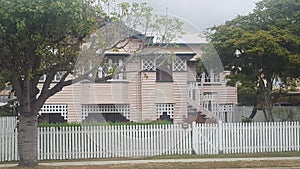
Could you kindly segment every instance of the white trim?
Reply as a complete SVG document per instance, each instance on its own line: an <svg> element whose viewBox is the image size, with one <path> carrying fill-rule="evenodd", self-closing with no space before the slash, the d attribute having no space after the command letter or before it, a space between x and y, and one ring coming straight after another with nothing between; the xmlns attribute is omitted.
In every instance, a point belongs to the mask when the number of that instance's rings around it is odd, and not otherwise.
<svg viewBox="0 0 300 169"><path fill-rule="evenodd" d="M178 59L176 60L174 60L172 66L173 64L173 71L180 71L178 72L183 71L187 71L187 64L186 60Z"/></svg>
<svg viewBox="0 0 300 169"><path fill-rule="evenodd" d="M174 110L174 104L167 104L163 103L159 103L155 105L157 106L156 107L157 119L159 119L161 115L163 115L164 112L168 113L166 114L169 115L172 120L174 116L173 112Z"/></svg>
<svg viewBox="0 0 300 169"><path fill-rule="evenodd" d="M101 105L93 104L86 104L81 106L82 108L82 118L83 120L87 117L89 113L119 113L121 114L129 120L130 118L130 105L128 104L99 104Z"/></svg>
<svg viewBox="0 0 300 169"><path fill-rule="evenodd" d="M148 59L144 58L143 60L142 58L142 69L148 71L155 71L156 69L156 61L153 59Z"/></svg>
<svg viewBox="0 0 300 169"><path fill-rule="evenodd" d="M65 120L67 120L68 106L67 104L44 104L42 108L40 109L39 114L48 113L60 113L62 117L64 117Z"/></svg>

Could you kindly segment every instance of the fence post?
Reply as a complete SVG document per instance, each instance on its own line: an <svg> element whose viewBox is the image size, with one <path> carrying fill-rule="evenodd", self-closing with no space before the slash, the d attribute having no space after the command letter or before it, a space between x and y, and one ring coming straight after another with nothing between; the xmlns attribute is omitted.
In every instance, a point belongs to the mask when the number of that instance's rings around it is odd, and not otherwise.
<svg viewBox="0 0 300 169"><path fill-rule="evenodd" d="M218 154L223 154L223 138L222 137L223 133L222 135L223 131L223 124L221 120L219 120L218 123L218 132L219 136L218 134L219 142L219 150Z"/></svg>
<svg viewBox="0 0 300 169"><path fill-rule="evenodd" d="M192 154L196 154L196 151L197 153L195 142L196 144L196 132L195 134L196 130L196 122L194 121L192 122L191 135L192 137L191 138L192 152Z"/></svg>

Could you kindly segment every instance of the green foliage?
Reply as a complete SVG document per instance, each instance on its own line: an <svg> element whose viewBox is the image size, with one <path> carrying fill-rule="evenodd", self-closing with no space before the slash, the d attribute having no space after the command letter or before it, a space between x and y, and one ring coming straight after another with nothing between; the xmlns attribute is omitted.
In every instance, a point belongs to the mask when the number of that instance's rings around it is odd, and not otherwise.
<svg viewBox="0 0 300 169"><path fill-rule="evenodd" d="M163 124L172 124L172 122L159 120L155 120L157 121L150 121L146 122L148 121L142 122L119 122L111 123L113 122L108 122L108 125L148 125Z"/></svg>
<svg viewBox="0 0 300 169"><path fill-rule="evenodd" d="M263 0L256 4L255 10L251 14L244 16L239 16L232 20L225 23L229 27L235 28L237 27L250 32L255 33L259 31L270 31L271 28L274 35L280 35L278 40L282 42L278 43L288 51L288 53L286 56L288 58L289 62L288 66L284 66L288 73L284 74L283 72L281 76L286 76L283 78L292 77L299 77L300 67L300 50L298 46L299 42L300 31L299 33L300 25L299 21L300 19L300 2L293 0ZM276 31L276 29L280 31Z"/></svg>
<svg viewBox="0 0 300 169"><path fill-rule="evenodd" d="M36 73L35 71L41 71L41 73L46 73L48 69L53 68L51 63L55 62L58 64L63 61L62 56L62 52L68 53L68 57L75 57L72 53L71 45L62 44L62 42L67 42L75 38L83 37L87 34L91 33L92 27L95 24L93 19L85 17L82 1L76 0L54 0L50 1L38 0L29 1L23 0L16 0L10 1L2 0L0 10L1 15L0 22L1 52L1 59L5 59L6 65L10 62L5 58L9 58L13 57L17 64L25 64L28 66L23 66L13 69L20 75ZM11 67L4 66L1 68L11 73ZM53 49L57 49L59 52L53 52ZM41 62L36 62L42 59L44 60ZM64 69L68 68L66 64ZM12 46L9 44L15 44Z"/></svg>
<svg viewBox="0 0 300 169"><path fill-rule="evenodd" d="M41 122L43 123L39 123L38 126L39 127L79 127L83 125L80 123L47 123Z"/></svg>
<svg viewBox="0 0 300 169"><path fill-rule="evenodd" d="M238 101L239 105L246 106L250 106L257 105L257 102L256 91L251 88L247 87L238 87Z"/></svg>
<svg viewBox="0 0 300 169"><path fill-rule="evenodd" d="M85 123L44 123L40 123L39 122L38 127L73 127L90 126L107 126L107 125L111 126L115 126L132 125L153 125L168 124L172 124L172 122L166 121L156 120L158 121L140 122L105 122Z"/></svg>
<svg viewBox="0 0 300 169"><path fill-rule="evenodd" d="M223 67L222 63L220 61L219 55L212 44L208 43L209 44L202 44L201 43L200 48L202 52L201 58L197 60L197 64L196 69L197 73L208 72L212 70L213 71L216 73L222 72L224 70Z"/></svg>
<svg viewBox="0 0 300 169"><path fill-rule="evenodd" d="M252 119L248 117L243 117L242 120L243 123L251 123L252 121Z"/></svg>
<svg viewBox="0 0 300 169"><path fill-rule="evenodd" d="M0 73L0 91L4 89L6 86L6 84L8 81L7 77L3 76L5 75Z"/></svg>
<svg viewBox="0 0 300 169"><path fill-rule="evenodd" d="M115 1L103 0L96 1L91 0L0 0L0 68L1 72L0 83L1 85L1 77L7 77L14 89L19 104L18 111L21 117L29 117L35 117L47 99L60 91L65 87L86 79L91 79L90 75L98 69L105 51L116 48L122 48L123 44L128 44L133 35L142 34L134 30L141 26L145 28L143 34L148 30L156 30L154 35L161 34L161 38L160 42L168 43L180 36L182 23L177 19L165 16L161 17L151 15L152 8L147 7L146 3L139 4L137 3L123 3L112 6ZM32 150L31 155L27 157L23 152L28 152L19 148L20 162L20 166L29 165L38 165L35 159L37 156L37 152ZM34 118L29 121L20 121L20 126L31 128L34 132L35 124ZM54 78L57 73L62 73L60 81L51 86L51 84ZM28 144L27 138L21 136L18 140L21 145ZM41 76L46 75L46 79L41 86L38 85ZM100 80L104 80L108 78L118 71L118 69L110 71L111 74ZM29 130L20 130L19 136L26 135ZM35 141L29 145L37 144L36 136L31 138ZM83 60L77 59L83 55ZM83 69L79 64L83 62ZM20 146L25 150L27 146ZM85 48L84 45L91 45ZM92 60L97 57L97 61ZM89 58L91 62L86 62ZM89 70L85 71L88 66ZM32 158L31 161L27 158ZM125 23L129 25L122 25ZM86 44L87 41L91 43ZM31 133L35 135L38 133Z"/></svg>
<svg viewBox="0 0 300 169"><path fill-rule="evenodd" d="M286 83L288 78L298 78L300 75L300 36L299 32L300 24L300 1L288 0L263 0L257 4L255 10L250 14L246 16L239 16L232 20L227 22L223 25L213 27L208 37L216 49L225 68L233 73L228 84L233 85L237 82L246 88L238 93L250 94L249 96L256 94L258 103L267 111L270 116L270 120L272 120L272 96L273 86L277 80L281 80L282 83ZM249 89L254 91L250 93Z"/></svg>

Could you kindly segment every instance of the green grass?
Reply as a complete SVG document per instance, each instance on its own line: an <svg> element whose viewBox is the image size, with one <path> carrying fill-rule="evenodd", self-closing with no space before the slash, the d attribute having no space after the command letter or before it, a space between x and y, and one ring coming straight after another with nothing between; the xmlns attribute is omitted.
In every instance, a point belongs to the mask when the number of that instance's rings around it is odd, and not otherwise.
<svg viewBox="0 0 300 169"><path fill-rule="evenodd" d="M242 154L227 154L207 155L171 155L153 156L145 157L125 158L108 158L88 159L68 160L45 160L39 162L63 162L90 161L113 161L132 160L146 160L165 159L185 159L204 158L252 158L271 157L300 157L300 153L299 151L295 151L293 152L282 152L262 153ZM10 163L12 162L7 162ZM0 163L1 165L1 161Z"/></svg>
<svg viewBox="0 0 300 169"><path fill-rule="evenodd" d="M183 169L190 168L188 169L209 168L250 168L273 167L300 167L300 160L285 160L273 161L263 160L265 161L242 162L238 161L234 162L198 162L186 163L182 162L166 163L155 163L133 164L95 165L87 166L52 166L54 167L43 166L35 167L35 169L99 169L103 168L108 169L159 169ZM300 157L300 152L277 152L275 153L266 153L244 154L231 154L209 155L183 155L161 156L150 157L136 158L120 158L98 159L89 159L67 160L52 160L38 161L41 163L64 162L77 162L92 161L101 161L136 160L144 160L167 159L180 159L203 158L248 158L271 157ZM9 169L20 169L22 169L18 167L13 167ZM1 164L9 164L13 163L16 164L16 162L10 162ZM28 169L26 168L21 168L23 169Z"/></svg>
<svg viewBox="0 0 300 169"><path fill-rule="evenodd" d="M41 122L43 123L39 123L38 126L39 127L79 127L83 125L79 123L47 123Z"/></svg>
<svg viewBox="0 0 300 169"><path fill-rule="evenodd" d="M176 159L195 158L250 158L269 157L300 157L300 152L298 151L295 151L291 152L281 152L263 153L256 153L248 154L250 153L230 154L226 154L208 155L178 155L162 156L148 157L148 159Z"/></svg>

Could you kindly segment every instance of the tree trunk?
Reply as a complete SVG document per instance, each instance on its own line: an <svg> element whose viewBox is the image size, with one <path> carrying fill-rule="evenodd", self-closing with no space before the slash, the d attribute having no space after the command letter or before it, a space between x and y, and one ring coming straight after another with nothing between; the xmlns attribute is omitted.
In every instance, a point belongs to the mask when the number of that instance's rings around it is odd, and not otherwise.
<svg viewBox="0 0 300 169"><path fill-rule="evenodd" d="M264 107L263 111L265 119L267 122L274 122L274 116L273 118L272 107L271 109L268 105L266 109Z"/></svg>
<svg viewBox="0 0 300 169"><path fill-rule="evenodd" d="M38 125L37 116L37 112L35 112L32 108L32 103L33 99L29 96L31 96L32 89L30 85L30 81L28 77L26 77L23 84L23 91L22 89L23 96L24 97L20 96L20 106L18 109L20 115L19 119L18 134L18 150L20 159L19 164L19 166L24 167L31 167L36 166L38 165L37 156L37 148L38 134L37 123Z"/></svg>
<svg viewBox="0 0 300 169"><path fill-rule="evenodd" d="M267 113L265 109L263 107L262 111L263 109L263 113L266 121L269 122L268 114Z"/></svg>
<svg viewBox="0 0 300 169"><path fill-rule="evenodd" d="M38 165L37 156L37 143L38 139L37 120L37 116L33 115L27 116L23 116L21 112L20 120L18 128L18 150L20 159L19 164L19 166L24 167L31 167L36 166Z"/></svg>
<svg viewBox="0 0 300 169"><path fill-rule="evenodd" d="M273 106L269 105L267 107L267 113L269 121L270 122L274 122L274 119L272 111L272 107Z"/></svg>

